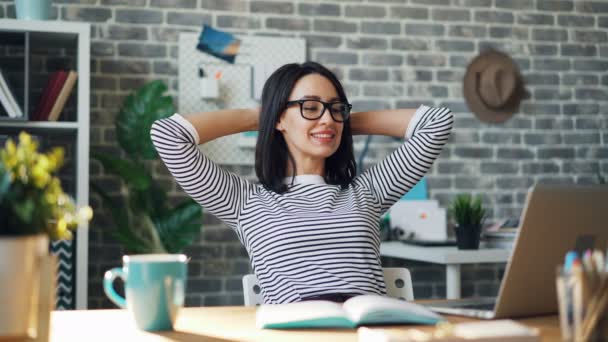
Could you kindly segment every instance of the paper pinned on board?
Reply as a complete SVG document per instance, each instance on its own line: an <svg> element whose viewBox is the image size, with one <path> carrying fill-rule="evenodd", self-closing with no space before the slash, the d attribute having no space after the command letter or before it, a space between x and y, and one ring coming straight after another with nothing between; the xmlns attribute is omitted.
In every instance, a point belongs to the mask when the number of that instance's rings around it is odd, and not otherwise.
<svg viewBox="0 0 608 342"><path fill-rule="evenodd" d="M199 41L197 45L197 49L210 54L227 62L233 64L240 48L240 40L230 33L214 29L208 25L204 24L203 29L199 37Z"/></svg>

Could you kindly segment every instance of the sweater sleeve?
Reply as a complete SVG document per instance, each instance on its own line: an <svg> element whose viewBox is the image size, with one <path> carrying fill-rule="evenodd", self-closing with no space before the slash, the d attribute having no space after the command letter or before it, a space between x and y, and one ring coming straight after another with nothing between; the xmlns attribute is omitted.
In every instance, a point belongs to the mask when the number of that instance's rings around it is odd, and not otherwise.
<svg viewBox="0 0 608 342"><path fill-rule="evenodd" d="M430 107L422 105L417 109L406 130L405 141L400 147L389 155L381 162L367 170L357 177L357 181L370 190L374 198L380 206L381 214L385 212L415 185L428 171L446 143L450 135L453 123L453 116L449 108L442 108Z"/></svg>
<svg viewBox="0 0 608 342"><path fill-rule="evenodd" d="M238 225L238 218L245 200L253 185L246 180L221 168L203 154L198 148L199 137L193 125L177 113L168 118L158 120L153 123L151 131L151 139L160 157L183 190L206 210L224 222L239 233L237 229Z"/></svg>

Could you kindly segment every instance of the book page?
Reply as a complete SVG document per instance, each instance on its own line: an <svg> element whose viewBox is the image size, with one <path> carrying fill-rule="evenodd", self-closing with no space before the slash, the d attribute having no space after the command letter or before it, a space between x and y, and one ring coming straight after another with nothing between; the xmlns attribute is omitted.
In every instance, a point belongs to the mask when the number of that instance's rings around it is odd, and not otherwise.
<svg viewBox="0 0 608 342"><path fill-rule="evenodd" d="M300 322L326 319L340 317L348 321L348 317L340 304L328 301L305 301L301 302L284 304L268 304L262 305L257 309L256 316L256 325L259 327L269 327L290 323L294 324Z"/></svg>
<svg viewBox="0 0 608 342"><path fill-rule="evenodd" d="M346 301L342 306L351 320L360 324L393 323L410 323L433 324L443 320L441 316L420 305L410 302L388 297L376 295L364 295L354 297Z"/></svg>

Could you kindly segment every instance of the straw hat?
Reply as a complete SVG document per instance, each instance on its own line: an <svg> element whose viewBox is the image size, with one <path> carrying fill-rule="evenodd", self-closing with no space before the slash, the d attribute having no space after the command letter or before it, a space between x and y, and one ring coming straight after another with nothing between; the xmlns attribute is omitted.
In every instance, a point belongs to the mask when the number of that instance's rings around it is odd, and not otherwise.
<svg viewBox="0 0 608 342"><path fill-rule="evenodd" d="M463 84L463 93L469 109L482 121L494 123L501 123L508 119L518 110L520 102L524 95L523 81L519 72L518 67L510 57L503 53L495 50L490 49L481 53L470 62L465 74Z"/></svg>

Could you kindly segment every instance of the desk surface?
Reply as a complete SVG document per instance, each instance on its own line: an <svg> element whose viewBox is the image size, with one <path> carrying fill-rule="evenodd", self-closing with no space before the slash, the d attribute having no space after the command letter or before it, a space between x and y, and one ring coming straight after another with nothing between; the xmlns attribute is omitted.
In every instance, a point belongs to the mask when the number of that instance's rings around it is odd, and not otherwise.
<svg viewBox="0 0 608 342"><path fill-rule="evenodd" d="M255 307L210 307L186 308L181 311L176 322L176 331L153 333L139 331L135 328L127 311L121 310L56 311L51 314L51 341L55 342L78 341L109 341L113 342L126 341L287 341L313 341L317 342L326 341L336 342L345 341L357 341L357 332L353 329L293 330L285 331L256 329L255 324ZM520 320L518 321L529 326L539 328L544 341L559 340L560 334L557 316L547 316ZM391 327L373 327L373 329L384 329L392 331L405 330L413 326L393 326ZM458 317L448 317L451 322L471 321L471 319ZM427 331L433 327L416 327Z"/></svg>
<svg viewBox="0 0 608 342"><path fill-rule="evenodd" d="M382 256L413 260L441 264L457 264L480 263L491 263L506 262L510 255L512 249L489 249L467 250L459 250L456 246L442 247L426 247L407 244L397 241L391 242L382 242L380 250Z"/></svg>

